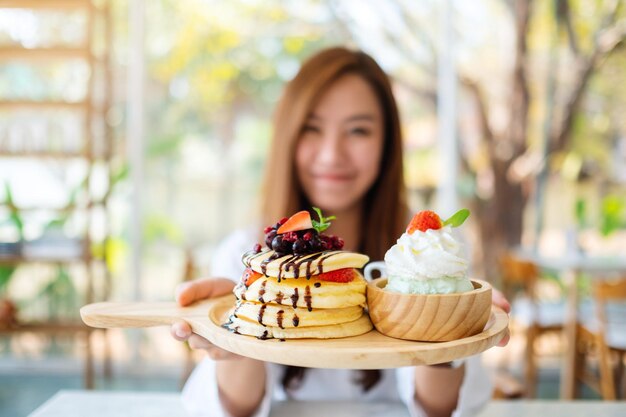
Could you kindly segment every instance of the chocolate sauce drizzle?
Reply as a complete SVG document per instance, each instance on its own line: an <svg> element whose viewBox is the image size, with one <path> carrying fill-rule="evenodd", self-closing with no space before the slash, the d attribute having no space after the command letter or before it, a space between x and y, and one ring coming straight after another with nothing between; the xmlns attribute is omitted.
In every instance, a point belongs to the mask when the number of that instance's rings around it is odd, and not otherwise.
<svg viewBox="0 0 626 417"><path fill-rule="evenodd" d="M305 288L305 294L304 298L307 308L309 312L312 311L312 307L311 303L312 299L311 294L310 287L308 284Z"/></svg>
<svg viewBox="0 0 626 417"><path fill-rule="evenodd" d="M283 324L283 318L284 310L279 310L277 313L277 323L279 328L284 329Z"/></svg>
<svg viewBox="0 0 626 417"><path fill-rule="evenodd" d="M240 301L238 301L234 310L230 318L228 319L230 320L229 323L232 323L232 317L237 318L239 318L238 317L237 313L240 308L242 304Z"/></svg>
<svg viewBox="0 0 626 417"><path fill-rule="evenodd" d="M284 294L280 291L279 291L274 301L278 304L281 304L284 297Z"/></svg>
<svg viewBox="0 0 626 417"><path fill-rule="evenodd" d="M251 266L250 265L250 262L246 260L249 258L252 259L257 255L264 253L265 252L256 252L253 250L248 250L250 251L246 251L242 256L241 260L243 264L247 267Z"/></svg>
<svg viewBox="0 0 626 417"><path fill-rule="evenodd" d="M291 271L296 279L300 277L301 268L304 263L304 275L308 281L315 274L320 274L324 273L323 262L337 253L337 251L325 251L311 254L301 255L280 255L274 252L260 263L260 267L263 274L267 277L267 268L270 263L280 258L283 258L278 266L278 273L277 280L279 284L283 277L283 272L288 273ZM267 280L264 280L261 284L258 294L259 294L258 301L263 303L258 314L258 322L264 326L263 319L266 308L264 297L266 290ZM254 259L263 256L267 256L267 251L260 252L248 251L243 255L242 260L245 265L249 267ZM305 288L304 300L308 311L312 311L312 298L310 286L308 284ZM232 327L232 317L237 318L237 314L240 304L238 304L228 322L222 325L235 333L239 333L239 327ZM290 297L293 308L296 309L300 296L297 288L294 288L294 292ZM283 330L284 314L284 310L278 310L276 319L278 326ZM281 305L285 297L283 293L279 291L274 301ZM296 313L293 314L292 321L294 327L298 327L300 320ZM263 340L268 339L269 331L265 330L262 335L256 338ZM245 291L241 291L241 299L246 301ZM313 270L312 265L314 261L317 261L317 269ZM313 287L319 288L322 283L316 282ZM286 339L280 339L281 342ZM247 291L247 286L244 286Z"/></svg>
<svg viewBox="0 0 626 417"><path fill-rule="evenodd" d="M221 325L221 327L226 329L233 333L237 334L241 334L239 332L239 328L238 326L234 327L232 325L234 324L233 320L233 316L232 313L229 317L227 322Z"/></svg>
<svg viewBox="0 0 626 417"><path fill-rule="evenodd" d="M297 305L297 303L299 299L298 288L296 288L298 287L294 288L294 294L290 297L291 299L293 308L295 309Z"/></svg>
<svg viewBox="0 0 626 417"><path fill-rule="evenodd" d="M266 326L263 322L263 318L267 305L265 304L263 304L260 308L258 315L258 321L260 325Z"/></svg>
<svg viewBox="0 0 626 417"><path fill-rule="evenodd" d="M275 252L261 262L261 271L267 277L267 266L272 262L280 258L285 258L279 263L277 280L280 284L283 272L293 272L294 278L299 278L301 266L305 263L305 276L308 281L314 274L312 267L312 262L318 260L317 269L317 274L323 274L323 261L337 253L337 251L325 251L311 254L301 255L289 255L281 256ZM250 251L244 254L243 261L246 266L250 266L253 260L258 257L267 255L267 251L256 253Z"/></svg>
<svg viewBox="0 0 626 417"><path fill-rule="evenodd" d="M263 298L264 295L266 291L265 289L267 282L267 280L265 280L261 283L261 287L259 290L259 294L258 301L262 303L264 303L265 302Z"/></svg>

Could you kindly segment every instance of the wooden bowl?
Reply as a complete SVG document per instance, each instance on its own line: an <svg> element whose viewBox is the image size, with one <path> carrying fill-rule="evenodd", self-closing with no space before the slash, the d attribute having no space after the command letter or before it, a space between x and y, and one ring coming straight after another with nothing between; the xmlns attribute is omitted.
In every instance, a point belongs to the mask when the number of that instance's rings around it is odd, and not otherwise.
<svg viewBox="0 0 626 417"><path fill-rule="evenodd" d="M431 342L455 340L475 335L483 331L490 315L492 300L492 286L485 281L471 280L475 290L463 293L443 294L404 294L383 290L387 283L387 278L379 278L368 283L367 292L367 301L370 317L378 332L391 337L408 340Z"/></svg>

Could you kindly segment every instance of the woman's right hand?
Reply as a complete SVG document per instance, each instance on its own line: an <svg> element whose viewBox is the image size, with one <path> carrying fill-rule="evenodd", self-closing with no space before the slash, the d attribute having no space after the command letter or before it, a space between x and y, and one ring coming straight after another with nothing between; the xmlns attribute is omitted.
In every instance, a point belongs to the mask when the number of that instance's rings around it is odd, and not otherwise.
<svg viewBox="0 0 626 417"><path fill-rule="evenodd" d="M210 298L218 297L232 292L234 286L234 282L230 280L222 278L209 278L185 282L179 285L176 290L176 301L182 307L187 306L197 301ZM240 359L241 356L231 353L214 345L206 339L192 332L191 326L186 321L178 321L171 325L170 331L172 336L179 341L187 341L192 349L201 349L206 351L212 360L225 360Z"/></svg>

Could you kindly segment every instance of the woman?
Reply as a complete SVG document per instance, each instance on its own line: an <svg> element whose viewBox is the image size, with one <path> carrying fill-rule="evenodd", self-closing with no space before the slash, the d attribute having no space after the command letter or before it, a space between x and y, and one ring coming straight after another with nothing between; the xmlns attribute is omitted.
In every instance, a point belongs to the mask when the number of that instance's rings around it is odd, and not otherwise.
<svg viewBox="0 0 626 417"><path fill-rule="evenodd" d="M364 253L374 260L383 259L385 253L402 233L410 217L406 204L402 171L402 143L398 111L388 78L372 58L362 52L333 48L321 52L306 61L297 75L286 87L275 114L273 137L263 195L263 225L275 223L278 219L315 206L336 218L328 232L344 238L345 249ZM179 340L188 340L192 347L205 349L213 361L204 360L187 383L184 396L192 412L200 414L204 411L214 413L216 407L233 416L268 415L272 392L275 398L324 399L403 400L414 415L438 416L443 415L469 415L481 407L492 393L478 357L470 358L464 366L426 366L377 371L356 371L284 367L238 356L217 348L201 337L192 334L188 325L181 322L172 326L172 335ZM241 254L260 239L259 232L263 227L258 226L253 229L237 232L224 241L217 253L214 275L229 278L201 280L188 283L179 289L177 299L182 306L200 299L217 296L230 292L244 268L240 261Z"/></svg>

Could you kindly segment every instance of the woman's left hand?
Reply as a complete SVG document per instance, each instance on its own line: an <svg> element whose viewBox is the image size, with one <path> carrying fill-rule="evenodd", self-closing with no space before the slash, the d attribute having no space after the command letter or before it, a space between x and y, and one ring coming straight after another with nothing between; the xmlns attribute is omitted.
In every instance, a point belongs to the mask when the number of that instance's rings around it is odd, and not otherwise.
<svg viewBox="0 0 626 417"><path fill-rule="evenodd" d="M506 298L502 292L492 287L492 304L504 310L507 314L510 313L511 307L510 302ZM506 334L503 338L498 344L498 346L503 347L507 345L509 341L510 337L508 328Z"/></svg>

